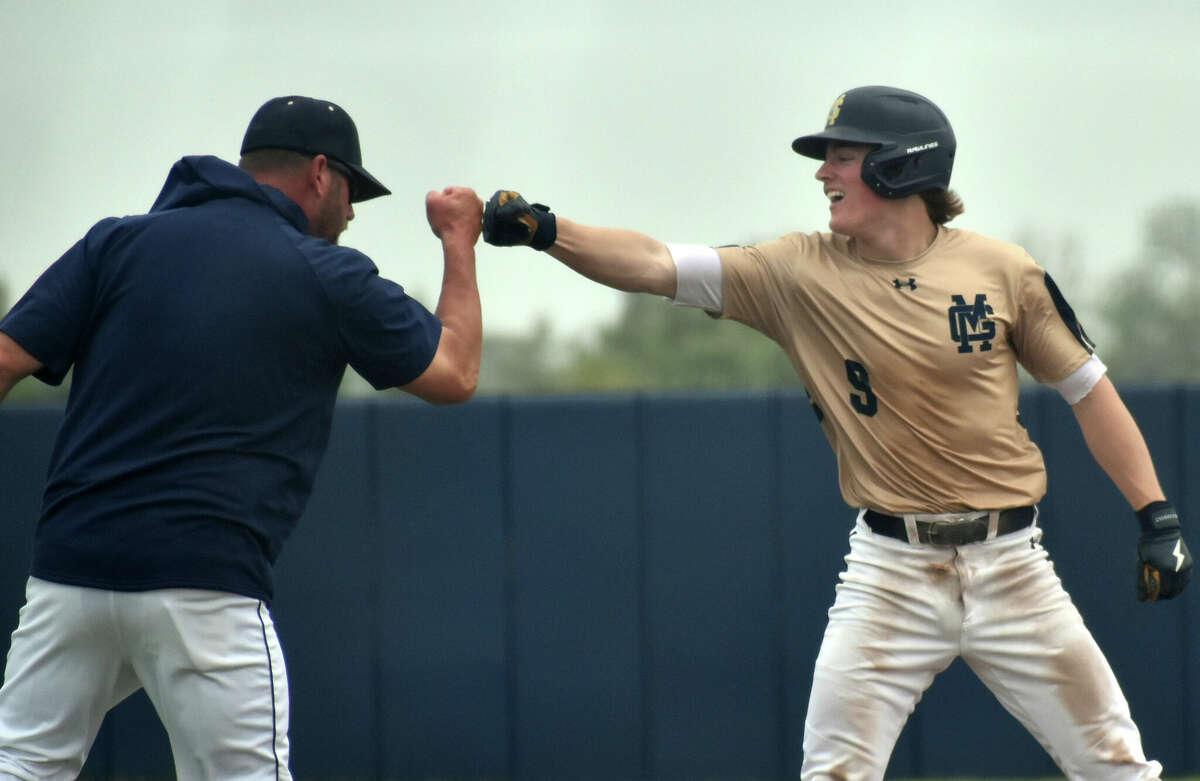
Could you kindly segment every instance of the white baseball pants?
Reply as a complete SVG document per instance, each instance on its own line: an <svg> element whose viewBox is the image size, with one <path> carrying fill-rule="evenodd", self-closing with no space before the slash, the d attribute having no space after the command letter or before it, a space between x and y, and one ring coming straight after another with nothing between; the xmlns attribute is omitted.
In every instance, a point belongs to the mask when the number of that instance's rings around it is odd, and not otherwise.
<svg viewBox="0 0 1200 781"><path fill-rule="evenodd" d="M1039 741L1068 778L1083 781L1128 781L1160 778L1161 765L1145 758L1139 734L1113 672L1065 590L1040 542L1042 531L1035 526L985 542L955 547L911 544L873 533L860 518L850 537L850 547L816 664L805 726L801 777L806 781L833 779L860 781L881 779L904 724L934 677L960 655L1004 707Z"/></svg>
<svg viewBox="0 0 1200 781"><path fill-rule="evenodd" d="M69 586L30 577L17 629L13 634L0 701L0 779L74 779L79 774L106 713L139 688L144 688L167 730L178 779L288 779L288 691L284 661L267 606L258 600L222 592L188 589L120 592Z"/></svg>

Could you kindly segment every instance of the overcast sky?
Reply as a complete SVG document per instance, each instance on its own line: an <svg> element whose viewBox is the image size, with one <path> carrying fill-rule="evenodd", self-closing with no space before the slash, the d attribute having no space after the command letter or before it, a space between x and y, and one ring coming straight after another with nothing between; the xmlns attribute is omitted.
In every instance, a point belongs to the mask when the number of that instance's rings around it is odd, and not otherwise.
<svg viewBox="0 0 1200 781"><path fill-rule="evenodd" d="M4 183L0 187L1 278L14 298L100 217L146 211L173 161L186 154L213 154L235 161L248 117L270 96L300 93L340 103L358 123L366 167L395 194L363 204L341 242L369 253L383 272L433 308L441 281L440 250L424 219L423 193L452 184L472 186L483 196L509 187L582 222L635 228L665 240L709 244L739 243L827 227L827 205L813 176L817 164L790 152L791 138L820 129L833 98L852 86L887 83L926 94L948 113L960 144L953 183L968 211L952 224L1012 240L1030 231L1080 239L1086 264L1106 271L1130 260L1146 210L1172 197L1200 198L1200 166L1192 142L1200 123L1200 3L1195 0L998 0L994 2L872 0L814 3L778 0L557 0L545 3L402 0L215 2L1 0ZM622 295L587 282L539 252L481 246L477 255L486 329L522 333L544 315L558 334L583 335L616 316Z"/></svg>

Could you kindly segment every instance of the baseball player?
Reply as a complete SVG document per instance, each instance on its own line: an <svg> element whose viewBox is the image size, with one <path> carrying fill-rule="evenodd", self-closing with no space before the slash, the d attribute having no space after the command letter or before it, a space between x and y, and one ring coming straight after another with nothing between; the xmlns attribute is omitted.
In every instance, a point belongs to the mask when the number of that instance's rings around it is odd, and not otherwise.
<svg viewBox="0 0 1200 781"><path fill-rule="evenodd" d="M445 273L436 315L383 277L365 254L336 244L360 202L390 193L363 165L356 125L340 107L328 101L290 95L268 101L251 118L236 166L211 156L185 157L175 164L149 214L100 221L41 276L0 323L0 398L25 375L57 385L73 367L72 387L49 469L23 610L12 641L0 697L0 779L72 779L78 775L107 710L143 687L167 730L179 779L288 779L288 688L283 658L270 615L273 563L303 510L329 436L335 398L347 364L379 389L397 387L431 403L464 402L475 390L481 354L481 319L474 256L483 204L471 189L453 188L426 195L427 220L442 246Z"/></svg>
<svg viewBox="0 0 1200 781"><path fill-rule="evenodd" d="M830 233L793 233L759 245L714 248L661 242L635 231L590 227L565 219L509 190L496 192L485 207L483 239L498 246L529 244L597 282L622 290L654 293L751 326L784 349L813 402L814 412L837 458L841 496L855 510L846 561L814 671L803 744L802 779L881 779L903 724L934 677L960 655L1002 703L1041 743L1068 777L1089 781L1160 778L1160 764L1146 759L1138 731L1113 673L1063 588L1042 545L1037 506L1047 487L1043 458L1018 420L1018 364L1060 392L1077 418L1093 455L1134 509L1139 525L1137 595L1143 601L1174 598L1187 584L1193 559L1180 535L1180 517L1163 496L1145 441L1070 307L1050 276L1019 247L946 226L964 207L949 185L957 142L945 114L926 98L906 90L874 86L851 89L835 100L823 131L794 140L795 152L822 161L815 175L830 203Z"/></svg>

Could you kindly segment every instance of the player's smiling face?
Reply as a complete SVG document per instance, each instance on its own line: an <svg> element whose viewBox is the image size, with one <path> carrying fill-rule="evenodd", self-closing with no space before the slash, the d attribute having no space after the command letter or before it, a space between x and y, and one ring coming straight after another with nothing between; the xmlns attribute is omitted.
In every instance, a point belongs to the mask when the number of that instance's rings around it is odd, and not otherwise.
<svg viewBox="0 0 1200 781"><path fill-rule="evenodd" d="M825 160L816 173L816 178L822 183L824 192L830 203L830 229L837 233L853 237L861 233L879 214L879 210L885 200L871 189L863 180L861 174L864 159L871 150L872 146L829 142Z"/></svg>

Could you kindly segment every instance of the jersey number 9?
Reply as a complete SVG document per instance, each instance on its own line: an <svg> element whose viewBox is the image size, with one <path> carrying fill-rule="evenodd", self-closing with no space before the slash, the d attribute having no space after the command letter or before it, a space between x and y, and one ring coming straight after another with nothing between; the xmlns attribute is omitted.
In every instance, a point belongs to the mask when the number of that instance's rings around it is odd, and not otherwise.
<svg viewBox="0 0 1200 781"><path fill-rule="evenodd" d="M874 416L878 408L877 398L870 386L869 374L866 368L858 362L847 359L845 365L847 378L850 384L858 393L849 394L852 406L858 413L867 416Z"/></svg>

